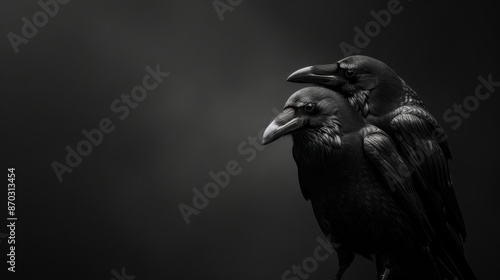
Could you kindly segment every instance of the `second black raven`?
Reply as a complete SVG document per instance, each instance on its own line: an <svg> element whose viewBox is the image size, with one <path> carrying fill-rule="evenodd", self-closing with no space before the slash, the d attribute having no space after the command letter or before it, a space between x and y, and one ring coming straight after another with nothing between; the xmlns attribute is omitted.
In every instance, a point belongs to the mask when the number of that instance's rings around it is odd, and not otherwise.
<svg viewBox="0 0 500 280"><path fill-rule="evenodd" d="M397 152L396 147L389 136L380 129L366 122L342 95L323 87L310 87L298 91L289 98L283 110L265 130L262 140L263 144L268 144L287 134L291 134L294 142L293 153L298 169L300 187L305 198L310 200L317 220L322 230L333 244L339 257L339 269L336 279L340 279L356 254L369 258L374 256L382 268L379 272L380 279L474 279L465 268L457 267L464 264L451 258L447 250L436 236L427 214L414 185L414 180L410 177L400 176L401 172L409 172L405 163Z"/></svg>

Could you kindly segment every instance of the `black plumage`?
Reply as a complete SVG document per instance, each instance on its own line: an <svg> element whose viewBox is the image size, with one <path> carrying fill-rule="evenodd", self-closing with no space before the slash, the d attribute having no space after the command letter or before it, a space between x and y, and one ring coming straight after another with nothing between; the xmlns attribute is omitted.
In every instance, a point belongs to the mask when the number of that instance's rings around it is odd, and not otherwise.
<svg viewBox="0 0 500 280"><path fill-rule="evenodd" d="M408 173L398 172L399 177L411 177L424 207L429 217L430 223L443 249L441 254L447 255L449 260L446 264L447 270L458 278L476 279L464 256L463 245L466 235L465 225L454 191L448 165L451 156L445 133L434 118L426 109L418 95L388 66L382 62L367 56L351 56L332 64L306 67L295 72L289 77L288 81L304 83L315 83L332 89L342 94L352 107L371 124L375 125L391 136L395 143L398 151L405 161L409 169ZM378 262L378 271L382 269L380 262Z"/></svg>
<svg viewBox="0 0 500 280"><path fill-rule="evenodd" d="M446 264L454 261L439 251L446 251L437 239L411 177L401 177L400 172L409 172L405 163L397 152L395 145L387 134L377 127L367 123L348 102L343 96L331 90L320 87L310 87L301 90L292 95L287 102L282 113L268 126L263 136L263 144L267 144L287 134L291 134L294 142L293 155L298 167L300 187L305 198L310 200L317 220L322 230L334 245L339 257L339 271L336 279L340 279L356 254L369 258L375 256L382 269L378 272L382 279L445 279L442 274L447 268Z"/></svg>

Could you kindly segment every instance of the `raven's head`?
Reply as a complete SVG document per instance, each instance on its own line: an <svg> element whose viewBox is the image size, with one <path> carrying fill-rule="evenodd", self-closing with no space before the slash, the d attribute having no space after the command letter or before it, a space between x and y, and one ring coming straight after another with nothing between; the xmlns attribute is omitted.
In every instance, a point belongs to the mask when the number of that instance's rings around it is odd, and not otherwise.
<svg viewBox="0 0 500 280"><path fill-rule="evenodd" d="M301 83L312 83L322 85L332 89L344 95L349 101L354 106L366 117L369 113L377 115L385 114L388 111L398 107L404 97L404 92L403 88L405 84L393 70L383 62L367 56L355 55L343 59L335 63L331 64L310 66L301 69L288 76L287 81Z"/></svg>
<svg viewBox="0 0 500 280"><path fill-rule="evenodd" d="M365 125L363 118L350 106L345 98L335 91L322 87L308 87L295 92L287 101L282 112L276 117L266 129L262 138L262 142L264 145L272 142L287 134L292 134L295 143L297 142L318 147L337 148L341 145L341 136L346 133L359 129Z"/></svg>

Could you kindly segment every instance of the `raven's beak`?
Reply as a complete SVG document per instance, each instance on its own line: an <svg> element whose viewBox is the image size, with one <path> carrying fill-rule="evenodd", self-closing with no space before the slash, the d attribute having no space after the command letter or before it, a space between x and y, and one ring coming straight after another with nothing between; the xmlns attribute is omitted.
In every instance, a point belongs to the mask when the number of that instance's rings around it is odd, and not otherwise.
<svg viewBox="0 0 500 280"><path fill-rule="evenodd" d="M262 140L262 144L264 145L268 144L293 131L298 129L303 126L303 122L300 118L295 116L295 110L291 108L286 108L281 114L276 117L266 129L263 134Z"/></svg>
<svg viewBox="0 0 500 280"><path fill-rule="evenodd" d="M339 78L333 74L337 68L335 64L330 64L328 65L309 66L298 70L291 74L286 80L290 82L303 83L329 84L330 84Z"/></svg>

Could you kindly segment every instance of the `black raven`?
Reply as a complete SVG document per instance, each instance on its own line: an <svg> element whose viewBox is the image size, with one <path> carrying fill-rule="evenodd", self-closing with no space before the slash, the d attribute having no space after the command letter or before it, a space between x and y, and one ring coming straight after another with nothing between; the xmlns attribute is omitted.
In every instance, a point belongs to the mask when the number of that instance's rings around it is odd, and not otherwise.
<svg viewBox="0 0 500 280"><path fill-rule="evenodd" d="M306 67L299 70L290 75L287 80L293 82L318 84L334 90L343 95L353 107L370 123L378 127L390 135L395 142L398 151L406 162L410 172L405 176L411 176L416 182L417 191L426 210L433 228L449 254L463 274L474 276L464 257L463 245L466 235L465 225L454 191L448 165L451 156L445 133L434 118L426 109L423 103L415 91L388 66L384 63L371 57L358 55L345 58L336 63ZM380 264L376 267L381 270Z"/></svg>
<svg viewBox="0 0 500 280"><path fill-rule="evenodd" d="M397 152L395 145L387 134L375 126L368 123L341 94L323 87L308 87L293 94L287 101L283 110L266 129L262 138L262 144L268 144L287 134L291 134L294 144L292 152L298 168L299 181L302 193L306 199L310 200L317 220L322 230L335 247L339 258L339 268L336 279L340 279L357 254L368 258L375 256L382 268L379 272L380 279L461 279L467 279L455 265L454 261L440 242L436 238L425 209L416 190L412 176L400 176L409 172L406 164Z"/></svg>

